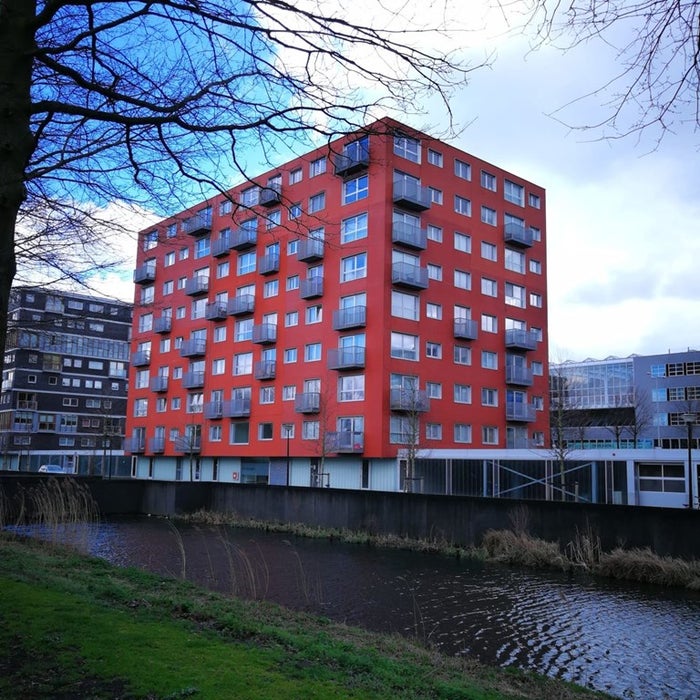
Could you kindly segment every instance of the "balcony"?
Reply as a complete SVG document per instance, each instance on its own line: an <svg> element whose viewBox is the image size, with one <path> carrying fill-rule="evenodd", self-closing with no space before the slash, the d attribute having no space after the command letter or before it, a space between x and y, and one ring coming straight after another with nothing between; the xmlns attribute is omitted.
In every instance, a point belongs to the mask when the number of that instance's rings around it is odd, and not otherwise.
<svg viewBox="0 0 700 700"><path fill-rule="evenodd" d="M21 400L17 399L17 410L25 410L34 411L38 410L38 404L37 400Z"/></svg>
<svg viewBox="0 0 700 700"><path fill-rule="evenodd" d="M431 198L430 193L427 187L423 187L415 182L400 180L395 180L393 184L393 202L398 206L415 211L425 211L431 207Z"/></svg>
<svg viewBox="0 0 700 700"><path fill-rule="evenodd" d="M424 268L404 262L392 263L392 283L398 286L414 289L428 289L428 270Z"/></svg>
<svg viewBox="0 0 700 700"><path fill-rule="evenodd" d="M476 340L478 336L478 324L476 320L470 319L454 319L454 325L453 334L455 338L470 340Z"/></svg>
<svg viewBox="0 0 700 700"><path fill-rule="evenodd" d="M162 316L161 317L155 318L154 321L153 329L155 333L163 334L171 332L172 326L172 316Z"/></svg>
<svg viewBox="0 0 700 700"><path fill-rule="evenodd" d="M168 388L168 376L164 376L158 375L150 379L150 390L158 393L163 392L167 392Z"/></svg>
<svg viewBox="0 0 700 700"><path fill-rule="evenodd" d="M507 329L505 332L505 345L508 349L531 350L535 350L537 346L537 336L536 332L519 329Z"/></svg>
<svg viewBox="0 0 700 700"><path fill-rule="evenodd" d="M320 411L320 392L304 392L296 395L295 400L295 412L304 414L317 413Z"/></svg>
<svg viewBox="0 0 700 700"><path fill-rule="evenodd" d="M523 247L531 247L533 244L533 235L531 231L521 224L511 222L504 225L504 242Z"/></svg>
<svg viewBox="0 0 700 700"><path fill-rule="evenodd" d="M258 265L258 270L260 274L265 275L273 274L279 272L280 258L278 254L267 254L259 258Z"/></svg>
<svg viewBox="0 0 700 700"><path fill-rule="evenodd" d="M365 347L351 347L336 349L330 349L328 352L328 368L334 370L342 370L362 368L365 366Z"/></svg>
<svg viewBox="0 0 700 700"><path fill-rule="evenodd" d="M145 437L133 437L129 438L124 438L124 451L128 453L136 454L145 452Z"/></svg>
<svg viewBox="0 0 700 700"><path fill-rule="evenodd" d="M334 174L343 177L349 176L363 171L368 169L370 161L369 154L369 150L367 146L359 146L352 144L345 148L343 154L338 154L333 157Z"/></svg>
<svg viewBox="0 0 700 700"><path fill-rule="evenodd" d="M191 371L183 374L182 381L182 386L187 389L198 389L204 386L205 373L202 371Z"/></svg>
<svg viewBox="0 0 700 700"><path fill-rule="evenodd" d="M522 366L506 365L506 384L524 386L531 386L533 383L533 375L532 370L526 367Z"/></svg>
<svg viewBox="0 0 700 700"><path fill-rule="evenodd" d="M150 362L150 351L137 351L131 354L131 365L137 367L142 367L149 366Z"/></svg>
<svg viewBox="0 0 700 700"><path fill-rule="evenodd" d="M234 316L243 315L253 313L255 304L255 299L254 295L248 294L243 294L228 300L227 307L227 314Z"/></svg>
<svg viewBox="0 0 700 700"><path fill-rule="evenodd" d="M215 301L207 304L205 308L205 319L216 321L223 320L228 316L228 302Z"/></svg>
<svg viewBox="0 0 700 700"><path fill-rule="evenodd" d="M263 361L255 362L254 369L254 377L259 380L265 380L274 379L276 375L276 361Z"/></svg>
<svg viewBox="0 0 700 700"><path fill-rule="evenodd" d="M313 262L324 259L324 241L316 238L307 238L299 241L297 253L297 260L301 262Z"/></svg>
<svg viewBox="0 0 700 700"><path fill-rule="evenodd" d="M427 392L423 390L411 389L393 388L390 392L390 410L414 413L421 413L429 411L430 405L430 400L428 397Z"/></svg>
<svg viewBox="0 0 700 700"><path fill-rule="evenodd" d="M223 402L222 413L223 417L237 418L250 416L251 401L250 398L238 398Z"/></svg>
<svg viewBox="0 0 700 700"><path fill-rule="evenodd" d="M333 311L333 319L332 324L334 330L342 330L366 326L366 306L355 306Z"/></svg>
<svg viewBox="0 0 700 700"><path fill-rule="evenodd" d="M330 452L341 453L351 453L356 454L364 452L364 433L360 431L339 431L337 432L330 432L325 435L325 449Z"/></svg>
<svg viewBox="0 0 700 700"><path fill-rule="evenodd" d="M154 437L149 440L149 452L154 453L152 454L163 453L165 450L165 437Z"/></svg>
<svg viewBox="0 0 700 700"><path fill-rule="evenodd" d="M300 281L300 299L310 299L320 297L323 295L323 276L317 276L310 279Z"/></svg>
<svg viewBox="0 0 700 700"><path fill-rule="evenodd" d="M270 207L277 205L281 202L281 185L277 184L278 185L269 185L261 188L259 194L259 203L261 206Z"/></svg>
<svg viewBox="0 0 700 700"><path fill-rule="evenodd" d="M404 222L394 222L392 225L392 242L416 249L424 250L427 246L427 235L426 230L417 225Z"/></svg>
<svg viewBox="0 0 700 700"><path fill-rule="evenodd" d="M192 296L196 296L208 293L209 287L209 277L204 275L196 275L186 281L185 290L185 294Z"/></svg>
<svg viewBox="0 0 700 700"><path fill-rule="evenodd" d="M230 251L231 245L230 237L226 236L218 239L211 242L211 253L213 257L222 257L228 255Z"/></svg>
<svg viewBox="0 0 700 700"><path fill-rule="evenodd" d="M211 211L207 210L208 211L200 212L183 221L182 228L183 232L188 235L195 236L203 235L211 231Z"/></svg>
<svg viewBox="0 0 700 700"><path fill-rule="evenodd" d="M42 366L42 371L49 372L60 373L62 370L62 361L61 357L52 355L43 357ZM151 357L149 356L145 364L147 364ZM132 363L133 365L133 358Z"/></svg>
<svg viewBox="0 0 700 700"><path fill-rule="evenodd" d="M174 442L175 451L187 454L198 454L201 449L201 436L197 435L193 436L179 436Z"/></svg>
<svg viewBox="0 0 700 700"><path fill-rule="evenodd" d="M135 269L133 273L133 282L136 284L148 284L154 281L156 276L156 267L155 262L149 262Z"/></svg>
<svg viewBox="0 0 700 700"><path fill-rule="evenodd" d="M259 344L270 344L276 342L277 330L276 324L266 323L254 325L252 331L252 342Z"/></svg>
<svg viewBox="0 0 700 700"><path fill-rule="evenodd" d="M257 231L249 228L239 228L232 233L230 244L230 249L243 250L256 246L257 242Z"/></svg>
<svg viewBox="0 0 700 700"><path fill-rule="evenodd" d="M181 357L200 357L204 355L206 350L206 340L202 338L192 338L182 342L180 349L180 353Z"/></svg>
<svg viewBox="0 0 700 700"><path fill-rule="evenodd" d="M525 403L507 402L506 405L506 420L510 421L525 422L536 422L536 411L535 407Z"/></svg>
<svg viewBox="0 0 700 700"><path fill-rule="evenodd" d="M203 412L204 418L210 420L221 419L223 416L223 401L212 401L204 404L203 408Z"/></svg>

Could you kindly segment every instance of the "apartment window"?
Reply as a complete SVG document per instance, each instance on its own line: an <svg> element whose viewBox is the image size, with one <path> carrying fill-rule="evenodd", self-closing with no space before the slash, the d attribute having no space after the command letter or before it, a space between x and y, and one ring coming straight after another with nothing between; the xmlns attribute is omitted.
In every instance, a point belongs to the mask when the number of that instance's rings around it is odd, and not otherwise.
<svg viewBox="0 0 700 700"><path fill-rule="evenodd" d="M171 400L171 410L176 411L176 410L180 410L181 406L181 399L178 397L173 397Z"/></svg>
<svg viewBox="0 0 700 700"><path fill-rule="evenodd" d="M512 283L506 282L505 285L505 303L508 305L515 306L521 308L525 308L525 296L526 292L524 287Z"/></svg>
<svg viewBox="0 0 700 700"><path fill-rule="evenodd" d="M481 277L481 293L487 296L493 297L497 297L497 282L492 279Z"/></svg>
<svg viewBox="0 0 700 700"><path fill-rule="evenodd" d="M172 223L168 225L166 234L167 238L173 238L177 236L177 225L176 223Z"/></svg>
<svg viewBox="0 0 700 700"><path fill-rule="evenodd" d="M309 164L309 177L312 178L320 175L326 172L326 158L322 157L312 161Z"/></svg>
<svg viewBox="0 0 700 700"><path fill-rule="evenodd" d="M439 320L442 319L442 305L430 302L426 304L426 316L427 318Z"/></svg>
<svg viewBox="0 0 700 700"><path fill-rule="evenodd" d="M528 198L528 202L531 207L538 209L540 209L540 198L539 196L532 193L529 193Z"/></svg>
<svg viewBox="0 0 700 700"><path fill-rule="evenodd" d="M321 343L312 343L305 345L305 349L304 358L305 362L312 362L321 360Z"/></svg>
<svg viewBox="0 0 700 700"><path fill-rule="evenodd" d="M481 173L481 186L486 189L492 191L496 191L497 185L496 176L486 171L482 170Z"/></svg>
<svg viewBox="0 0 700 700"><path fill-rule="evenodd" d="M471 348L464 346L459 345L455 345L453 351L453 360L455 364L464 365L471 365Z"/></svg>
<svg viewBox="0 0 700 700"><path fill-rule="evenodd" d="M277 209L269 212L265 217L265 226L266 230L269 230L280 225L281 223L281 210Z"/></svg>
<svg viewBox="0 0 700 700"><path fill-rule="evenodd" d="M319 421L304 421L302 425L302 439L307 440L318 440L320 433L320 425Z"/></svg>
<svg viewBox="0 0 700 700"><path fill-rule="evenodd" d="M163 397L161 397L156 400L156 412L161 413L166 412L167 408L167 399Z"/></svg>
<svg viewBox="0 0 700 700"><path fill-rule="evenodd" d="M134 417L143 417L147 416L148 410L148 399L143 398L139 398L134 400ZM40 431L42 428L41 423L39 427Z"/></svg>
<svg viewBox="0 0 700 700"><path fill-rule="evenodd" d="M544 408L544 398L541 396L533 396L532 399L532 406L538 411L542 411Z"/></svg>
<svg viewBox="0 0 700 700"><path fill-rule="evenodd" d="M222 342L226 341L226 326L216 326L214 329L214 335L213 340L215 343Z"/></svg>
<svg viewBox="0 0 700 700"><path fill-rule="evenodd" d="M530 293L529 298L529 302L530 306L538 308L542 308L542 295L538 293Z"/></svg>
<svg viewBox="0 0 700 700"><path fill-rule="evenodd" d="M319 323L322 321L322 304L307 307L306 310L305 322L307 325Z"/></svg>
<svg viewBox="0 0 700 700"><path fill-rule="evenodd" d="M163 295L166 296L172 294L174 290L174 281L170 280L163 283Z"/></svg>
<svg viewBox="0 0 700 700"><path fill-rule="evenodd" d="M291 291L299 289L300 284L300 280L299 275L292 275L287 278L286 283L286 291Z"/></svg>
<svg viewBox="0 0 700 700"><path fill-rule="evenodd" d="M541 263L539 260L535 260L531 259L530 261L529 259L529 271L532 273L537 274L541 274Z"/></svg>
<svg viewBox="0 0 700 700"><path fill-rule="evenodd" d="M184 319L186 316L186 307L184 306L179 306L181 307L177 307L175 315L176 319Z"/></svg>
<svg viewBox="0 0 700 700"><path fill-rule="evenodd" d="M343 220L341 227L341 243L346 243L357 240L362 239L367 237L368 229L368 216L366 212Z"/></svg>
<svg viewBox="0 0 700 700"><path fill-rule="evenodd" d="M252 339L253 319L249 318L250 319L243 319L235 321L234 330L234 340L237 342L248 341Z"/></svg>
<svg viewBox="0 0 700 700"><path fill-rule="evenodd" d="M191 314L190 314L192 321L200 318L204 318L206 309L207 301L206 297L201 299L193 300L191 303Z"/></svg>
<svg viewBox="0 0 700 700"><path fill-rule="evenodd" d="M426 392L428 397L432 399L442 399L442 384L437 382L426 382Z"/></svg>
<svg viewBox="0 0 700 700"><path fill-rule="evenodd" d="M343 204L347 204L355 202L368 197L368 175L363 175L361 176L347 181L343 183Z"/></svg>
<svg viewBox="0 0 700 700"><path fill-rule="evenodd" d="M264 422L258 424L258 439L262 441L263 440L272 440L273 436L273 424L269 422Z"/></svg>
<svg viewBox="0 0 700 700"><path fill-rule="evenodd" d="M312 214L322 210L325 208L325 191L309 197L309 206L308 210L310 214Z"/></svg>
<svg viewBox="0 0 700 700"><path fill-rule="evenodd" d="M415 163L420 163L420 141L406 136L394 135L394 154Z"/></svg>
<svg viewBox="0 0 700 700"><path fill-rule="evenodd" d="M164 266L166 267L171 266L175 264L175 252L173 251L169 251L171 252L166 253L164 257Z"/></svg>
<svg viewBox="0 0 700 700"><path fill-rule="evenodd" d="M345 282L366 277L367 271L367 253L360 253L343 259L341 260L341 282Z"/></svg>
<svg viewBox="0 0 700 700"><path fill-rule="evenodd" d="M471 180L471 166L467 163L458 159L455 159L455 165L454 172L457 177L467 180Z"/></svg>
<svg viewBox="0 0 700 700"><path fill-rule="evenodd" d="M274 403L275 399L275 390L274 386L265 386L260 388L259 401L260 404L270 404Z"/></svg>
<svg viewBox="0 0 700 700"><path fill-rule="evenodd" d="M289 172L289 184L291 185L296 184L302 181L303 175L302 168L297 168Z"/></svg>
<svg viewBox="0 0 700 700"><path fill-rule="evenodd" d="M171 340L168 338L163 338L162 340L161 338L159 349L162 354L167 353L170 351L171 344Z"/></svg>
<svg viewBox="0 0 700 700"><path fill-rule="evenodd" d="M298 239L294 239L287 242L287 255L292 256L296 255L298 251L298 243L299 243Z"/></svg>
<svg viewBox="0 0 700 700"><path fill-rule="evenodd" d="M426 357L434 359L441 359L442 355L442 345L439 343L427 341L426 344Z"/></svg>
<svg viewBox="0 0 700 700"><path fill-rule="evenodd" d="M498 407L498 393L497 389L491 388L482 388L481 393L481 402L482 406L494 407Z"/></svg>
<svg viewBox="0 0 700 700"><path fill-rule="evenodd" d="M495 370L498 369L498 357L497 353L490 351L482 350L481 357L481 367L487 369L491 369Z"/></svg>
<svg viewBox="0 0 700 700"><path fill-rule="evenodd" d="M183 372L183 368L181 367L174 367L173 370L173 378L176 379L181 379L182 377Z"/></svg>
<svg viewBox="0 0 700 700"><path fill-rule="evenodd" d="M290 220L299 218L302 213L301 203L294 203L289 207L289 211L288 215Z"/></svg>
<svg viewBox="0 0 700 700"><path fill-rule="evenodd" d="M197 239L194 245L194 258L199 259L206 256L210 254L210 236L204 236Z"/></svg>
<svg viewBox="0 0 700 700"><path fill-rule="evenodd" d="M249 431L250 427L248 422L232 422L230 428L230 435L229 433L230 444L249 444Z"/></svg>
<svg viewBox="0 0 700 700"><path fill-rule="evenodd" d="M543 333L541 328L536 327L532 327L531 332L537 341L541 342L543 339Z"/></svg>
<svg viewBox="0 0 700 700"><path fill-rule="evenodd" d="M418 336L395 332L391 332L391 357L401 359L418 360Z"/></svg>
<svg viewBox="0 0 700 700"><path fill-rule="evenodd" d="M225 359L220 358L212 360L212 375L223 375L225 372Z"/></svg>
<svg viewBox="0 0 700 700"><path fill-rule="evenodd" d="M443 232L442 228L431 224L427 225L427 239L430 240L441 243L443 239Z"/></svg>
<svg viewBox="0 0 700 700"><path fill-rule="evenodd" d="M229 276L230 268L230 264L228 261L224 261L217 264L216 269L216 278L221 279Z"/></svg>
<svg viewBox="0 0 700 700"><path fill-rule="evenodd" d="M460 252L471 253L471 238L469 235L457 232L454 232L454 248Z"/></svg>
<svg viewBox="0 0 700 700"><path fill-rule="evenodd" d="M443 203L443 191L433 187L427 187L430 195L430 201L435 204L442 205Z"/></svg>
<svg viewBox="0 0 700 700"><path fill-rule="evenodd" d="M498 333L498 328L497 317L489 314L481 314L481 328L484 332L493 333Z"/></svg>
<svg viewBox="0 0 700 700"><path fill-rule="evenodd" d="M431 440L442 440L442 425L437 423L426 423L426 439Z"/></svg>
<svg viewBox="0 0 700 700"><path fill-rule="evenodd" d="M273 280L269 280L264 284L263 291L263 297L268 298L277 296L279 292L279 280L275 279Z"/></svg>
<svg viewBox="0 0 700 700"><path fill-rule="evenodd" d="M497 248L494 244L486 242L481 242L481 257L486 260L497 261Z"/></svg>
<svg viewBox="0 0 700 700"><path fill-rule="evenodd" d="M235 355L234 354L233 371L234 376L248 375L252 373L252 352L247 352L245 353L239 353Z"/></svg>
<svg viewBox="0 0 700 700"><path fill-rule="evenodd" d="M285 327L290 327L297 326L299 321L299 316L298 311L290 311L285 314Z"/></svg>
<svg viewBox="0 0 700 700"><path fill-rule="evenodd" d="M256 186L251 186L241 191L240 198L241 203L245 206L249 207L258 204L259 198L259 188Z"/></svg>
<svg viewBox="0 0 700 700"><path fill-rule="evenodd" d="M147 251L157 246L158 242L158 231L151 231L143 236L143 250Z"/></svg>
<svg viewBox="0 0 700 700"><path fill-rule="evenodd" d="M504 180L504 199L507 201L522 207L524 206L524 187L508 180Z"/></svg>
<svg viewBox="0 0 700 700"><path fill-rule="evenodd" d="M467 424L456 423L454 426L454 441L457 443L471 443L472 439L471 430L471 426Z"/></svg>
<svg viewBox="0 0 700 700"><path fill-rule="evenodd" d="M392 295L391 299L392 303L391 312L392 316L416 321L419 320L419 297L394 290L392 290Z"/></svg>
<svg viewBox="0 0 700 700"><path fill-rule="evenodd" d="M297 348L289 348L284 350L284 363L286 364L297 363Z"/></svg>
<svg viewBox="0 0 700 700"><path fill-rule="evenodd" d="M245 253L239 254L237 261L237 274L241 275L254 272L256 268L256 256L255 252L247 252Z"/></svg>
<svg viewBox="0 0 700 700"><path fill-rule="evenodd" d="M438 281L442 281L443 277L442 266L430 263L427 266L428 278L434 280Z"/></svg>
<svg viewBox="0 0 700 700"><path fill-rule="evenodd" d="M454 384L454 403L471 404L471 386L463 384Z"/></svg>
<svg viewBox="0 0 700 700"><path fill-rule="evenodd" d="M355 401L363 401L365 398L365 379L364 375L347 375L339 377L338 384L338 398L340 402Z"/></svg>
<svg viewBox="0 0 700 700"><path fill-rule="evenodd" d="M462 197L458 195L454 195L454 211L459 214L466 216L471 216L471 202L469 199Z"/></svg>
<svg viewBox="0 0 700 700"><path fill-rule="evenodd" d="M537 242L541 241L541 231L540 229L533 226L529 227L533 240Z"/></svg>
<svg viewBox="0 0 700 700"><path fill-rule="evenodd" d="M296 396L296 385L284 385L282 392L282 401L293 401Z"/></svg>
<svg viewBox="0 0 700 700"><path fill-rule="evenodd" d="M147 314L142 314L139 318L139 332L146 332L151 330L153 326L153 316L152 312Z"/></svg>
<svg viewBox="0 0 700 700"><path fill-rule="evenodd" d="M508 248L506 248L504 254L504 264L506 269L520 273L525 273L525 253Z"/></svg>
<svg viewBox="0 0 700 700"><path fill-rule="evenodd" d="M460 289L471 290L471 273L459 270L454 270L454 286Z"/></svg>
<svg viewBox="0 0 700 700"><path fill-rule="evenodd" d="M493 426L482 426L482 443L489 445L498 445L498 428Z"/></svg>
<svg viewBox="0 0 700 700"><path fill-rule="evenodd" d="M178 255L178 259L182 261L183 260L185 260L189 258L189 248L187 247L183 247L179 250Z"/></svg>
<svg viewBox="0 0 700 700"><path fill-rule="evenodd" d="M497 226L497 214L496 210L490 208L482 205L481 210L481 221L486 224L493 226Z"/></svg>

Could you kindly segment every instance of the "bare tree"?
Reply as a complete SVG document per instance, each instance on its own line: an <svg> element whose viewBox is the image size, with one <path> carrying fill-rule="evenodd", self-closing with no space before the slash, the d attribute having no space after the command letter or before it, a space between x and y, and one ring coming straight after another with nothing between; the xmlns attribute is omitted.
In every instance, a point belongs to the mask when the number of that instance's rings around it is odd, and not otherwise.
<svg viewBox="0 0 700 700"><path fill-rule="evenodd" d="M403 377L403 386L391 388L390 404L392 410L402 412L399 421L400 428L397 438L401 447L406 466L403 488L405 492L414 492L417 479L416 473L416 465L417 457L422 445L422 437L421 433L424 422L424 415L429 409L429 400L425 390L419 390L418 377Z"/></svg>
<svg viewBox="0 0 700 700"><path fill-rule="evenodd" d="M566 465L574 448L569 438L574 418L575 409L571 406L572 400L570 396L567 376L562 367L561 363L557 364L550 362L550 449L553 460L558 464L560 479L560 492L561 500L566 500Z"/></svg>
<svg viewBox="0 0 700 700"><path fill-rule="evenodd" d="M431 35L436 46L443 27L404 23L410 7L399 1L393 21L384 28L331 14L321 0L300 3L274 0L112 0L98 3L91 0L1 0L0 5L0 279L0 347L4 346L8 299L17 264L16 224L24 200L35 202L102 204L116 199L142 203L163 213L192 202L193 188L198 196L224 190L220 178L247 177L248 164L307 143L365 125L376 108L414 111L427 93L441 95L447 115L449 87L463 82L468 68L440 51L425 48ZM429 17L441 17L433 7Z"/></svg>
<svg viewBox="0 0 700 700"><path fill-rule="evenodd" d="M629 427L629 431L633 440L634 448L638 447L640 438L652 424L653 420L653 409L649 392L643 392L635 389L632 398L634 412L632 421Z"/></svg>

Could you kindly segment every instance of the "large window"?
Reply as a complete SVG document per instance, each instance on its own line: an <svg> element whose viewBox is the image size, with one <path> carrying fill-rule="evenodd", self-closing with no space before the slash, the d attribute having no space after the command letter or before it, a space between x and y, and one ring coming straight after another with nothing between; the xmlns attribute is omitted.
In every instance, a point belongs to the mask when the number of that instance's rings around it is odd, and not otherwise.
<svg viewBox="0 0 700 700"><path fill-rule="evenodd" d="M467 253L471 253L471 238L469 235L458 232L454 232L454 248L459 251Z"/></svg>
<svg viewBox="0 0 700 700"><path fill-rule="evenodd" d="M496 191L497 187L497 183L495 175L483 170L481 172L481 185L482 187L491 191Z"/></svg>
<svg viewBox="0 0 700 700"><path fill-rule="evenodd" d="M506 269L520 273L525 273L525 263L526 259L524 253L506 247L504 254L505 258L504 263Z"/></svg>
<svg viewBox="0 0 700 700"><path fill-rule="evenodd" d="M471 386L463 384L454 384L454 400L456 403L471 404Z"/></svg>
<svg viewBox="0 0 700 700"><path fill-rule="evenodd" d="M338 386L338 397L339 401L360 401L365 399L365 379L364 375L347 375L339 377Z"/></svg>
<svg viewBox="0 0 700 700"><path fill-rule="evenodd" d="M316 159L310 162L309 167L309 177L314 177L322 174L326 172L326 159L324 157Z"/></svg>
<svg viewBox="0 0 700 700"><path fill-rule="evenodd" d="M345 282L366 277L367 271L367 253L360 253L343 259L341 260L341 282Z"/></svg>
<svg viewBox="0 0 700 700"><path fill-rule="evenodd" d="M512 283L506 282L505 285L505 303L509 305L521 308L525 308L525 299L526 291L524 287Z"/></svg>
<svg viewBox="0 0 700 700"><path fill-rule="evenodd" d="M255 252L248 252L238 255L237 270L238 275L254 272L256 268L256 256Z"/></svg>
<svg viewBox="0 0 700 700"><path fill-rule="evenodd" d="M394 153L399 156L416 163L420 163L420 141L406 136L394 135Z"/></svg>
<svg viewBox="0 0 700 700"><path fill-rule="evenodd" d="M418 360L418 336L395 332L391 332L391 357L401 359Z"/></svg>
<svg viewBox="0 0 700 700"><path fill-rule="evenodd" d="M516 204L522 207L524 206L524 187L508 180L504 180L504 197L506 201Z"/></svg>
<svg viewBox="0 0 700 700"><path fill-rule="evenodd" d="M392 292L392 308L391 312L392 316L414 320L419 320L419 297L394 290Z"/></svg>
<svg viewBox="0 0 700 700"><path fill-rule="evenodd" d="M454 195L454 211L459 214L466 216L471 216L471 201L468 199L458 195Z"/></svg>
<svg viewBox="0 0 700 700"><path fill-rule="evenodd" d="M471 273L459 270L454 270L454 286L461 289L470 290L471 288Z"/></svg>
<svg viewBox="0 0 700 700"><path fill-rule="evenodd" d="M368 217L367 213L363 213L343 220L341 227L341 243L346 243L367 237L368 229Z"/></svg>
<svg viewBox="0 0 700 700"><path fill-rule="evenodd" d="M481 220L482 222L492 226L497 226L497 214L496 210L490 208L482 205L481 210Z"/></svg>
<svg viewBox="0 0 700 700"><path fill-rule="evenodd" d="M235 376L244 375L252 374L252 352L247 352L245 353L241 353L234 355L234 360L233 373Z"/></svg>
<svg viewBox="0 0 700 700"><path fill-rule="evenodd" d="M308 209L309 213L314 213L319 211L325 208L325 191L309 197L309 207Z"/></svg>
<svg viewBox="0 0 700 700"><path fill-rule="evenodd" d="M362 175L362 176L349 180L343 183L343 204L347 204L358 201L367 197L368 195L368 175Z"/></svg>

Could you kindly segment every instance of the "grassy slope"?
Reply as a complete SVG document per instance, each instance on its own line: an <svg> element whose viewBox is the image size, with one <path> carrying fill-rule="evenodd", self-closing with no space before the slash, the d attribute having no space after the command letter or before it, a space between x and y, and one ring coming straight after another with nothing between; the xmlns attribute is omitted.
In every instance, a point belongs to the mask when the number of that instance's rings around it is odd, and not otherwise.
<svg viewBox="0 0 700 700"><path fill-rule="evenodd" d="M223 597L174 579L164 579L132 569L120 569L70 551L0 535L0 642L6 653L0 656L0 698L261 698L307 699L318 698L468 698L473 699L526 698L571 700L606 696L536 675L485 667L470 661L448 658L400 638L377 635L286 610L274 605Z"/></svg>

